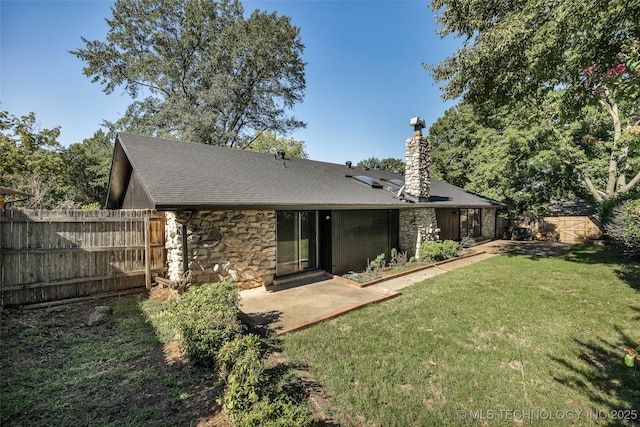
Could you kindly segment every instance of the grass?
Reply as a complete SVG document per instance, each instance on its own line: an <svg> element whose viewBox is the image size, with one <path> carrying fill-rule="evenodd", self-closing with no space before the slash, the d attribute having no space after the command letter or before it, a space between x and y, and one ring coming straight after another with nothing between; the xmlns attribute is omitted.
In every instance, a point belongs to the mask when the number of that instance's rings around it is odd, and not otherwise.
<svg viewBox="0 0 640 427"><path fill-rule="evenodd" d="M162 426L185 425L214 416L220 411L215 402L221 391L217 376L204 369L197 369L180 360L166 361L164 349L142 308L143 301L130 297L89 303L67 305L37 310L6 310L2 312L0 360L0 426L19 425L42 426L62 425L131 426ZM102 326L87 327L84 323L95 306L109 304L114 312L110 320Z"/></svg>
<svg viewBox="0 0 640 427"><path fill-rule="evenodd" d="M640 343L640 265L622 262L618 253L593 246L578 246L562 258L532 258L524 256L500 256L404 289L401 296L285 337L281 345L289 358L307 366L331 397L326 411L343 425L416 426L470 424L515 424L508 417L520 410L573 411L573 419L557 420L534 420L534 425L617 425L612 415L633 415L640 407L640 371L624 367L622 347L634 347ZM0 314L0 426L30 425L161 426L211 424L222 421L216 399L221 397L222 386L211 370L195 368L169 351L172 334L152 326L149 314L158 308L151 299L128 297L32 310L3 310ZM106 324L90 328L83 324L96 305L110 305L115 312Z"/></svg>
<svg viewBox="0 0 640 427"><path fill-rule="evenodd" d="M423 426L434 425L496 424L573 425L631 424L635 422L614 420L615 415L625 415L640 423L640 368L628 368L623 364L624 348L640 345L640 265L626 263L617 252L597 246L576 246L562 258L536 258L524 256L499 256L404 289L401 297L371 306L285 337L283 343L285 354L307 368L331 396L331 410L343 425Z"/></svg>

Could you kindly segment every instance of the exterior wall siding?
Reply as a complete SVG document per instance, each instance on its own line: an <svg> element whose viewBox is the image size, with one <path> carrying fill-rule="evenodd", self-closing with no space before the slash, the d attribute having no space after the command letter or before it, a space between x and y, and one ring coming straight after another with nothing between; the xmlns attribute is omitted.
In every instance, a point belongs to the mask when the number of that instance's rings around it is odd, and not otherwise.
<svg viewBox="0 0 640 427"><path fill-rule="evenodd" d="M223 211L200 211L187 225L187 236L189 260L189 268L192 272L192 283L200 284L220 281L224 277L230 276L241 290L272 284L276 269L276 211L242 210L227 210ZM189 213L167 212L166 243L169 280L176 280L180 278L183 266L182 253L182 224L189 217Z"/></svg>

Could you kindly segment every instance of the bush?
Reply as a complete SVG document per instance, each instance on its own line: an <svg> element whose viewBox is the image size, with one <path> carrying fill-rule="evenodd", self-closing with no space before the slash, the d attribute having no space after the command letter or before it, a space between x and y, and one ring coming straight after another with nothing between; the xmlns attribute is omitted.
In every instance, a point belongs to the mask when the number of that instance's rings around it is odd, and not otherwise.
<svg viewBox="0 0 640 427"><path fill-rule="evenodd" d="M169 310L169 322L180 332L184 349L189 360L197 365L216 367L218 350L226 343L234 339L242 331L238 318L239 310L238 306L239 294L237 287L228 279L221 282L192 287L187 290Z"/></svg>
<svg viewBox="0 0 640 427"><path fill-rule="evenodd" d="M309 411L308 405L301 405L284 396L271 400L264 398L255 404L250 411L236 414L234 418L235 423L244 427L305 427L313 425L313 419Z"/></svg>
<svg viewBox="0 0 640 427"><path fill-rule="evenodd" d="M609 219L604 228L608 236L632 255L636 257L640 256L640 200L627 200L612 209Z"/></svg>
<svg viewBox="0 0 640 427"><path fill-rule="evenodd" d="M232 419L240 413L246 412L260 400L262 382L264 374L264 365L263 361L264 351L260 339L254 335L248 335L227 343L221 350L219 361L223 368L223 375L226 380L227 388L223 400L223 407Z"/></svg>
<svg viewBox="0 0 640 427"><path fill-rule="evenodd" d="M310 426L313 421L307 404L298 404L288 393L292 379L286 377L284 385L266 371L263 360L266 350L260 339L254 335L248 335L227 343L220 351L219 359L226 382L226 389L222 401L223 407L229 418L235 425L248 426L280 426L284 427L295 426Z"/></svg>
<svg viewBox="0 0 640 427"><path fill-rule="evenodd" d="M440 242L427 242L421 245L418 254L418 259L423 262L429 262L431 263L441 261L455 257L458 253L460 249L459 243L451 240L447 240Z"/></svg>

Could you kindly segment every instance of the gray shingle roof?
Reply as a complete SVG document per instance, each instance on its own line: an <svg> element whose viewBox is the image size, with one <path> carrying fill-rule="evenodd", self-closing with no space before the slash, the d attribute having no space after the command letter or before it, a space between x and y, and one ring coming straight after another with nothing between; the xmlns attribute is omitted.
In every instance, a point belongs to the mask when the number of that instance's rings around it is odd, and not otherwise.
<svg viewBox="0 0 640 427"><path fill-rule="evenodd" d="M155 209L164 210L203 208L336 209L363 208L391 208L419 206L446 207L479 207L500 206L500 203L437 180L431 180L431 197L429 203L413 204L397 198L398 186L387 181L393 179L404 179L402 175L387 171L367 170L344 165L301 159L276 159L274 155L178 141L120 133L117 137L109 185L107 208L120 208L132 170L137 174ZM358 175L368 176L383 184L383 188L374 188L351 177Z"/></svg>

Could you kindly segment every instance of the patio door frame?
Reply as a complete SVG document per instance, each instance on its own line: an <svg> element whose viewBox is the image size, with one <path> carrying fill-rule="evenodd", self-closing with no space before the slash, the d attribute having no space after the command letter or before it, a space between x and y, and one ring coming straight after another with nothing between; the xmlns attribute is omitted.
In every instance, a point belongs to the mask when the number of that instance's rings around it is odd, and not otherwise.
<svg viewBox="0 0 640 427"><path fill-rule="evenodd" d="M295 211L276 211L276 277L280 277L317 269L319 256L318 221L318 211ZM294 217L292 224L286 224L283 217L286 215L293 215ZM302 213L311 215L311 221L304 221ZM287 225L292 226L288 229L284 229ZM288 248L290 241L293 248Z"/></svg>

